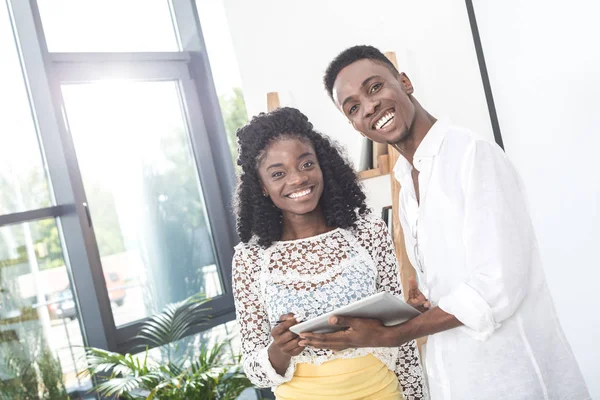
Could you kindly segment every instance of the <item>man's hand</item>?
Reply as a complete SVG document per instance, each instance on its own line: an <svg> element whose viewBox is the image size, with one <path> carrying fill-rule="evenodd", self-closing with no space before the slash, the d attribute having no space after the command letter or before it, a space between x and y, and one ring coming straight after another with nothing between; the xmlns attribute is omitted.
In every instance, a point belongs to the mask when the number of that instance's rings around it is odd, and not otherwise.
<svg viewBox="0 0 600 400"><path fill-rule="evenodd" d="M424 295L419 289L415 278L411 277L409 280L409 287L408 298L407 303L419 311L424 312L430 309L431 305L430 303Z"/></svg>
<svg viewBox="0 0 600 400"><path fill-rule="evenodd" d="M447 313L438 307L433 307L432 309L404 323L386 327L379 320L363 318L338 317L330 317L329 323L348 328L345 330L328 334L305 333L300 334L299 346L307 346L328 349L336 351L343 350L347 348L374 347L398 347L409 341L461 326L462 324L455 316Z"/></svg>
<svg viewBox="0 0 600 400"><path fill-rule="evenodd" d="M344 327L347 329L337 332L320 334L316 333L304 333L300 334L299 346L309 346L315 348L320 348L340 351L349 348L374 347L389 347L385 340L387 335L382 334L388 329L380 321L375 319L334 316L329 318L329 324Z"/></svg>

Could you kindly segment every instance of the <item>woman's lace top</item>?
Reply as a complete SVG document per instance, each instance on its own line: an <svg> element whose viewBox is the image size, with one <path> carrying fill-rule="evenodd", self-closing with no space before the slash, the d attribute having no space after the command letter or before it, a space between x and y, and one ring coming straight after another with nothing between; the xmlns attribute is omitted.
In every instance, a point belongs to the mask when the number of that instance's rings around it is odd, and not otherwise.
<svg viewBox="0 0 600 400"><path fill-rule="evenodd" d="M307 320L379 292L386 291L402 298L398 267L391 238L384 222L370 215L358 219L355 229L336 229L321 235L299 240L276 242L266 249L252 243L237 245L233 262L233 286L237 316L240 328L243 356L242 361L245 372L254 385L261 387L273 387L289 381L293 376L296 363L319 364L337 358L353 358L371 354L377 357L397 375L406 399L423 399L428 397L423 382L422 371L415 342L410 342L399 348L372 348L350 349L335 353L330 350L307 348L298 356L293 357L284 376L279 375L272 366L268 357L268 348L272 342L270 331L281 315L291 312Z"/></svg>

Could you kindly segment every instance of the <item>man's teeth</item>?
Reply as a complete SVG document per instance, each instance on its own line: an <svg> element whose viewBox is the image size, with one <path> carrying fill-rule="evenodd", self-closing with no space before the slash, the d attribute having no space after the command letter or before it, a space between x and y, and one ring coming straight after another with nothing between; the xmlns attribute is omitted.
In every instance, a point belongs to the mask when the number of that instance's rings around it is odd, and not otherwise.
<svg viewBox="0 0 600 400"><path fill-rule="evenodd" d="M394 117L394 112L388 112L377 121L375 125L376 129L380 129L387 125Z"/></svg>
<svg viewBox="0 0 600 400"><path fill-rule="evenodd" d="M288 197L293 199L305 196L311 193L312 192L312 188L308 188L308 189L290 194Z"/></svg>

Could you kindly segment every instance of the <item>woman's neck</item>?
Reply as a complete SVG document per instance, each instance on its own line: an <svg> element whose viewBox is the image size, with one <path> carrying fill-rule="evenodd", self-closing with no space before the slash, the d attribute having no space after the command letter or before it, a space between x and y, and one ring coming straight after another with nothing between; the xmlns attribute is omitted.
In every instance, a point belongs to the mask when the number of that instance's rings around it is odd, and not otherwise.
<svg viewBox="0 0 600 400"><path fill-rule="evenodd" d="M294 240L307 238L328 232L335 228L327 226L324 215L319 206L318 208L311 213L303 215L288 214L283 216L283 231L281 240L285 241L290 240Z"/></svg>

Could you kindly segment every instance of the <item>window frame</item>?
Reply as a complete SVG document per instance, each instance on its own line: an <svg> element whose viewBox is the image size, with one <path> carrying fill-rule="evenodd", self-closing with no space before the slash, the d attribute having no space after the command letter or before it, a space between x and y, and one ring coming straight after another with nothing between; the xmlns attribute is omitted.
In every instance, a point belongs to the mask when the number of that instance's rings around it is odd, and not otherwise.
<svg viewBox="0 0 600 400"><path fill-rule="evenodd" d="M207 303L209 321L196 327L190 334L198 333L236 318L231 287L231 262L237 238L231 204L235 183L235 174L219 104L194 0L171 0L172 15L181 46L180 52L100 53L48 53L36 0L6 0L18 48L31 106L55 202L53 206L0 216L0 226L55 217L60 228L71 283L80 314L80 322L86 345L123 353L133 351L138 344L135 338L146 318L116 328L102 268L98 247L86 207L87 201L82 178L65 114L60 85L67 83L93 81L116 77L105 72L107 64L123 78L143 81L170 80L178 82L195 163L201 184L215 250L215 254L223 288L223 294Z"/></svg>

